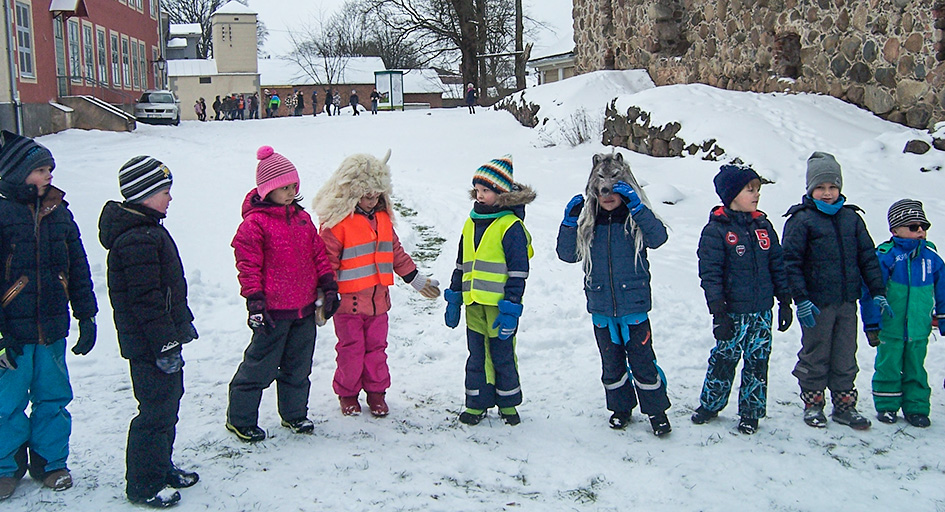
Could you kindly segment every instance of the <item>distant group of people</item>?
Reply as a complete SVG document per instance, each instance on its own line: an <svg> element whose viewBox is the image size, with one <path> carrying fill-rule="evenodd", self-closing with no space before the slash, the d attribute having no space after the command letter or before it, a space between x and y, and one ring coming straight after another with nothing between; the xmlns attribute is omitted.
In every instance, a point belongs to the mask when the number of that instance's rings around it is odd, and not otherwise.
<svg viewBox="0 0 945 512"><path fill-rule="evenodd" d="M213 120L230 120L259 119L259 101L258 92L251 95L233 93L222 98L218 94L211 106L214 112ZM199 121L207 121L207 109L204 98L199 98L195 104L194 109Z"/></svg>

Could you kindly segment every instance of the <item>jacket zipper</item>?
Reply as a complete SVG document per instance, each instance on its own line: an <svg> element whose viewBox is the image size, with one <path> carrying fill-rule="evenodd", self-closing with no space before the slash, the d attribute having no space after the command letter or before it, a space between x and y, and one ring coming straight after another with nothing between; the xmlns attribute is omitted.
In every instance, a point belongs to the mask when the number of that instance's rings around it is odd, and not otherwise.
<svg viewBox="0 0 945 512"><path fill-rule="evenodd" d="M846 264L844 245L842 239L842 233L839 226L839 220L836 214L832 218L834 228L837 236L837 240L840 252L840 260L842 281L841 284L841 298L842 302L847 302L846 285L847 281Z"/></svg>
<svg viewBox="0 0 945 512"><path fill-rule="evenodd" d="M40 280L41 268L40 235L40 223L42 218L40 214L41 198L37 197L35 207L33 212L34 220L34 228L36 263L36 289L36 316L37 332L38 336L37 343L44 346L46 343L45 337L43 332L40 311L40 305L42 293L41 278Z"/></svg>
<svg viewBox="0 0 945 512"><path fill-rule="evenodd" d="M909 341L908 322L909 303L911 298L912 280L912 269L913 259L911 255L907 255L907 271L908 275L907 280L907 285L905 306L905 311L903 315L903 341Z"/></svg>
<svg viewBox="0 0 945 512"><path fill-rule="evenodd" d="M608 214L609 223L607 227L608 235L607 253L608 257L608 271L611 289L613 312L612 316L617 317L617 306L615 284L613 274L612 249L613 249L612 242L613 216L612 212Z"/></svg>

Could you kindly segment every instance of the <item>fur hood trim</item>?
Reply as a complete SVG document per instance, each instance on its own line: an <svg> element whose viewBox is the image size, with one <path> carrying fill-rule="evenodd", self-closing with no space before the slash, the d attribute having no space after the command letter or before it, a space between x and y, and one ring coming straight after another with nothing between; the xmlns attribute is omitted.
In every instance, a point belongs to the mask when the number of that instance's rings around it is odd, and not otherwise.
<svg viewBox="0 0 945 512"><path fill-rule="evenodd" d="M361 197L370 193L379 193L380 197L377 209L385 209L393 223L395 218L392 206L391 196L392 192L390 168L387 164L391 153L389 149L382 160L368 154L355 154L344 159L338 168L319 190L313 201L313 208L323 228L332 228L353 213Z"/></svg>
<svg viewBox="0 0 945 512"><path fill-rule="evenodd" d="M496 202L494 206L503 207L511 207L521 205L526 205L536 200L537 194L530 186L516 182L513 185L513 190L509 192L498 194ZM470 189L470 197L474 202L477 198L477 193L475 189Z"/></svg>

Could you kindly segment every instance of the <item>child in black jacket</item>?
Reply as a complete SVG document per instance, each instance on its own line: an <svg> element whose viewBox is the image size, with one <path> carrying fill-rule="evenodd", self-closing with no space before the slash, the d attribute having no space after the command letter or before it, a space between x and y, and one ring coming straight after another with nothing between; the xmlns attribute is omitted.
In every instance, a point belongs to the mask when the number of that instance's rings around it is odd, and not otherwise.
<svg viewBox="0 0 945 512"><path fill-rule="evenodd" d="M108 287L121 354L129 363L134 395L139 404L139 413L130 423L126 454L126 494L130 501L157 508L171 506L181 499L176 489L190 487L198 481L197 473L181 470L172 463L172 454L183 383L181 346L198 337L187 301L187 284L176 244L162 224L171 198L172 175L165 165L150 156L136 156L124 164L119 173L119 181L124 202L108 201L104 207L99 222L99 239L108 252Z"/></svg>
<svg viewBox="0 0 945 512"><path fill-rule="evenodd" d="M694 424L703 424L717 416L727 403L739 359L744 358L738 404L740 420L737 429L744 434L752 434L758 429L758 420L766 415L767 370L771 347L771 336L773 297L779 298L778 329L782 332L789 328L793 319L786 273L783 266L783 256L776 232L764 213L757 209L761 184L760 176L750 167L738 165L723 165L714 180L716 190L723 204L713 209L700 237L698 250L699 274L713 322L713 334L717 343L710 353L709 364L698 407L691 418Z"/></svg>
<svg viewBox="0 0 945 512"><path fill-rule="evenodd" d="M802 347L793 373L798 379L805 408L804 419L808 425L819 428L826 427L824 390L829 387L833 404L832 420L859 430L870 428L871 422L856 411L858 394L854 382L858 369L856 361L856 343L857 331L856 300L861 296L861 286L865 286L876 304L883 312L892 312L885 298L885 288L874 245L856 206L845 203L846 198L841 194L842 180L840 166L832 155L815 151L808 159L807 191L800 204L791 207L786 214L783 243L785 265L802 332Z"/></svg>

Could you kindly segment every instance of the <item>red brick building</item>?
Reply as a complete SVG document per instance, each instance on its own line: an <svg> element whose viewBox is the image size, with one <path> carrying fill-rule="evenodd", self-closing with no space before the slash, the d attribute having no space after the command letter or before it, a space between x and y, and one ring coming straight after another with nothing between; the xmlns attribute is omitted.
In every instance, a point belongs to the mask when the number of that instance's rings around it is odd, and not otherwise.
<svg viewBox="0 0 945 512"><path fill-rule="evenodd" d="M31 135L38 135L76 126L71 117L83 115L69 98L91 96L109 104L131 106L144 90L163 87L163 57L159 19L159 0L7 0L8 11L4 13L7 41L15 41L15 48L1 58L5 72L16 74L13 80L6 75L0 86L0 124L3 128ZM6 61L13 55L14 63Z"/></svg>

